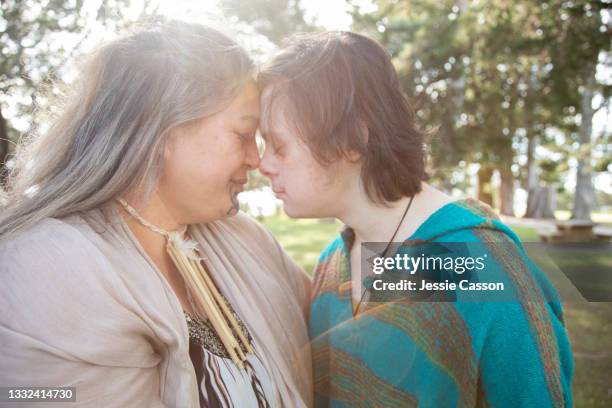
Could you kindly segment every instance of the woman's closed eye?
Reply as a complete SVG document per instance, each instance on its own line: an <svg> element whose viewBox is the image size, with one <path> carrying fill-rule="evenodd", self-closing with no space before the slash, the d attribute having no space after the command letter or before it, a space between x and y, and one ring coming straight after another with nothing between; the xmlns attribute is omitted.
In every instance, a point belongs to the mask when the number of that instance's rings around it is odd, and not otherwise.
<svg viewBox="0 0 612 408"><path fill-rule="evenodd" d="M254 133L252 132L245 132L247 133L239 132L235 132L235 133L243 142L248 141L254 137Z"/></svg>

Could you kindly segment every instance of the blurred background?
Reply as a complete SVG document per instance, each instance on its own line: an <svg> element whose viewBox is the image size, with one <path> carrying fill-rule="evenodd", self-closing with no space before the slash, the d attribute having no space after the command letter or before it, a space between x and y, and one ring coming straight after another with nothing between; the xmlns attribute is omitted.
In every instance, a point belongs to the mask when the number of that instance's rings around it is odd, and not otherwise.
<svg viewBox="0 0 612 408"><path fill-rule="evenodd" d="M151 19L173 18L213 25L232 35L251 52L256 61L264 62L292 33L327 29L352 30L378 39L391 54L404 90L416 109L420 127L432 131L429 164L433 185L457 197L474 197L492 206L525 242L543 242L561 249L564 242L591 242L594 248L612 237L612 113L610 108L612 83L612 1L444 0L219 0L213 1L147 0L0 0L0 205L5 174L10 168L14 142L24 135L46 131L45 111L60 93L60 84L73 81L79 59L95 46ZM584 302L564 305L575 357L575 407L612 407L612 302ZM289 220L261 174L252 172L247 190L240 197L242 208L268 226L298 263L311 273L320 251L337 235L339 224L333 220ZM601 289L612 293L612 254L596 252L595 267L587 271Z"/></svg>

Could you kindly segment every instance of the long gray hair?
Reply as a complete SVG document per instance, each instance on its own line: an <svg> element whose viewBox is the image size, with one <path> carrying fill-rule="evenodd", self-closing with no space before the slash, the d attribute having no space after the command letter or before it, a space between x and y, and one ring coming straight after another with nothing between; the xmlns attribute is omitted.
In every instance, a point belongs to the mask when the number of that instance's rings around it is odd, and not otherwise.
<svg viewBox="0 0 612 408"><path fill-rule="evenodd" d="M79 79L64 100L65 105L47 132L20 143L15 156L15 165L9 177L6 206L0 210L0 240L47 217L59 217L96 208L103 208L120 196L134 189L148 195L156 185L161 171L164 145L171 129L220 110L234 99L253 74L254 64L242 48L222 33L209 27L181 22L165 22L102 46L83 65Z"/></svg>

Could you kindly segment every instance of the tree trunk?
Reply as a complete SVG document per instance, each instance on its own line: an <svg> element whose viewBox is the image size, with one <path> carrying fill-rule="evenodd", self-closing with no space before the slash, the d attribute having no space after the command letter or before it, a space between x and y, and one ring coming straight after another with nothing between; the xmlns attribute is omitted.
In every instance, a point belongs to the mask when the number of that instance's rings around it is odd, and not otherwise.
<svg viewBox="0 0 612 408"><path fill-rule="evenodd" d="M528 191L537 187L538 183L538 178L536 162L535 157L535 149L537 145L539 140L536 134L530 134L528 133L527 138L528 143L527 150L527 186L526 190ZM530 130L527 132L531 132Z"/></svg>
<svg viewBox="0 0 612 408"><path fill-rule="evenodd" d="M6 163L9 152L9 148L8 133L6 122L2 114L1 107L0 108L0 188L4 186L5 177L6 173Z"/></svg>
<svg viewBox="0 0 612 408"><path fill-rule="evenodd" d="M528 191L529 197L528 204L525 216L526 218L547 219L555 219L554 210L556 206L556 201L555 190L550 186L542 186L538 185Z"/></svg>
<svg viewBox="0 0 612 408"><path fill-rule="evenodd" d="M592 178L592 167L591 163L592 151L591 141L592 127L592 120L594 115L594 111L592 107L592 101L594 93L595 79L595 73L593 68L588 71L588 78L587 82L583 88L581 99L581 123L579 131L579 140L580 146L579 150L573 211L572 212L571 219L587 220L591 221L591 213L595 204L595 193Z"/></svg>
<svg viewBox="0 0 612 408"><path fill-rule="evenodd" d="M493 170L490 166L481 165L481 166L478 172L478 200L491 206L493 206L493 200L491 180L493 174Z"/></svg>
<svg viewBox="0 0 612 408"><path fill-rule="evenodd" d="M528 136L527 159L527 204L524 218L547 219L555 219L554 212L556 204L555 190L550 186L542 186L539 182L538 168L536 164L535 149L539 141L537 135L533 134Z"/></svg>
<svg viewBox="0 0 612 408"><path fill-rule="evenodd" d="M546 187L539 184L538 168L536 164L535 153L535 149L539 141L538 135L532 134L528 136L527 159L527 204L524 218L549 219L554 219L554 211L556 206L555 193L554 189L549 186Z"/></svg>
<svg viewBox="0 0 612 408"><path fill-rule="evenodd" d="M510 216L514 216L514 177L509 167L504 169L500 170L500 177L501 181L500 188L500 210L501 214Z"/></svg>

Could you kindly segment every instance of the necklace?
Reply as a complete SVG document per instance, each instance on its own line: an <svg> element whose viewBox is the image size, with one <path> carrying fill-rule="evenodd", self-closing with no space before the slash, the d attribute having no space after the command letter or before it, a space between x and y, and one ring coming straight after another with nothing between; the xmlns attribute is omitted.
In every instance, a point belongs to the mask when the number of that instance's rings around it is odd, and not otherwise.
<svg viewBox="0 0 612 408"><path fill-rule="evenodd" d="M252 349L231 311L210 277L203 262L204 258L198 253L196 242L190 239L185 240L183 236L186 231L187 227L177 231L168 231L152 224L140 216L141 215L123 199L117 200L125 210L141 224L150 230L166 238L166 250L186 285L195 296L196 309L200 309L199 312L207 315L228 354L238 367L243 368L246 357L244 350L248 353L253 353Z"/></svg>
<svg viewBox="0 0 612 408"><path fill-rule="evenodd" d="M410 208L414 198L414 196L412 196L409 201L399 222L391 238L388 242L385 248L380 256L384 258L386 256L387 252L396 236ZM364 288L361 295L358 303L356 307L353 312L354 317L358 313L361 305L364 299L365 295L369 288Z"/></svg>

